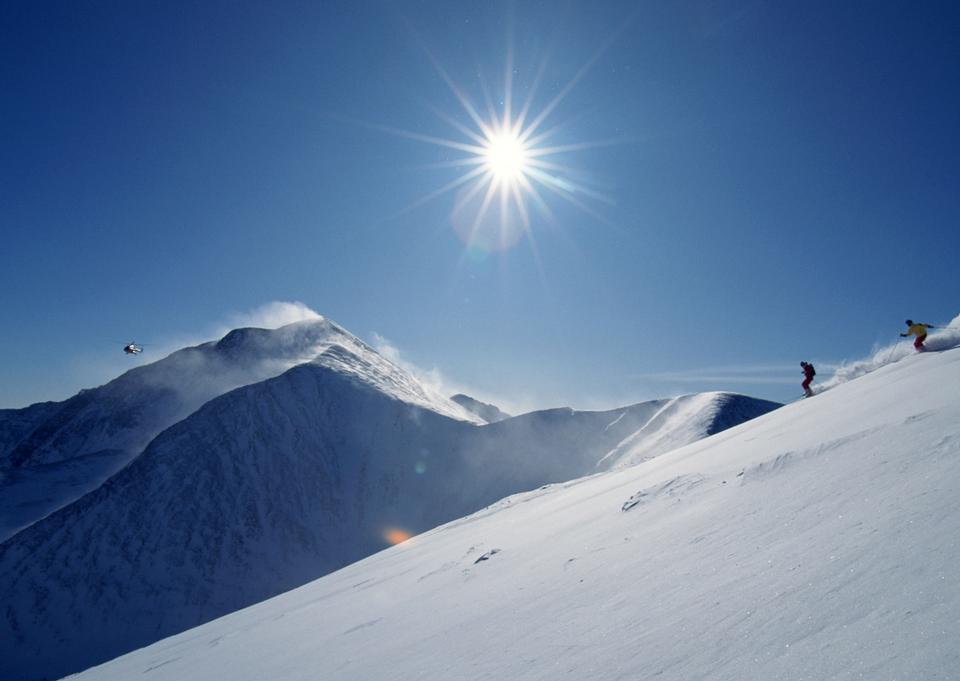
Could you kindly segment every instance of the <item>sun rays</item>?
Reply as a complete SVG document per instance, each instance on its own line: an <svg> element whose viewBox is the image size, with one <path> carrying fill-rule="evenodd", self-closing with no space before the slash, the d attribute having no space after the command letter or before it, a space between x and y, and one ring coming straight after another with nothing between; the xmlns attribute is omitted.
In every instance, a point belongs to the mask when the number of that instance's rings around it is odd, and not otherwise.
<svg viewBox="0 0 960 681"><path fill-rule="evenodd" d="M612 144L616 141L586 142L571 140L571 125L552 121L560 104L571 92L604 50L604 46L542 107L534 106L548 64L543 60L524 87L526 95L522 105L514 109L515 70L512 53L508 51L502 87L495 101L484 79L478 75L478 87L484 107L480 107L450 76L436 58L424 48L437 72L463 109L458 117L432 106L433 113L453 132L448 137L379 126L386 131L460 154L432 166L453 169L453 177L407 206L407 211L451 193L455 194L449 220L469 250L487 252L507 250L524 237L534 246L532 228L537 220L547 223L557 223L552 199L559 199L596 218L603 219L595 209L597 202L610 202L609 198L589 186L571 164L562 160L563 156Z"/></svg>

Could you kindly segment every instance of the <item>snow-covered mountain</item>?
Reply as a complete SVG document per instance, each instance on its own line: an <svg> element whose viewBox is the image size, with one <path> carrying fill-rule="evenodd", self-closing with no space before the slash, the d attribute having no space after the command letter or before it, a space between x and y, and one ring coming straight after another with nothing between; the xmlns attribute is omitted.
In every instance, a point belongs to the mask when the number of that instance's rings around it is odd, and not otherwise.
<svg viewBox="0 0 960 681"><path fill-rule="evenodd" d="M513 496L285 594L142 649L77 676L77 681L224 679L424 680L659 679L666 681L766 681L776 679L955 679L960 668L960 592L956 582L960 517L960 349L915 355L729 430L637 465ZM630 442L616 456L636 456Z"/></svg>
<svg viewBox="0 0 960 681"><path fill-rule="evenodd" d="M449 400L429 393L426 389L343 328L323 318L294 323L274 330L247 328L234 330L218 341L182 349L157 362L130 370L104 386L84 391L61 403L41 403L24 409L0 411L0 540L94 489L138 454L160 432L188 416L206 402L235 388L271 378L296 365L308 362L334 345L347 348L369 365L375 367L382 391L458 419L481 422L480 418Z"/></svg>
<svg viewBox="0 0 960 681"><path fill-rule="evenodd" d="M622 468L640 463L676 448L722 431L772 410L756 399L729 393L703 393L683 396L655 403L657 408L643 425L606 454L597 464L600 469Z"/></svg>
<svg viewBox="0 0 960 681"><path fill-rule="evenodd" d="M582 411L566 408L537 411L500 421L475 430L468 449L481 455L474 458L484 466L494 464L501 469L510 470L514 479L526 481L519 489L528 489L549 482L558 482L630 464L628 453L638 459L651 458L678 446L690 443L778 408L780 404L736 394L715 392L680 396L676 398L650 401L607 411Z"/></svg>
<svg viewBox="0 0 960 681"><path fill-rule="evenodd" d="M396 538L419 533L517 492L593 472L615 462L606 453L643 428L672 401L657 401L600 413L560 409L537 412L483 426L455 403L430 393L411 376L333 323L310 321L277 330L243 329L129 373L98 390L109 396L123 395L122 384L134 386L119 404L135 406L153 428L161 412L141 397L141 384L176 386L176 378L195 383L179 392L194 395L217 375L250 382L214 397L152 438L146 448L103 484L0 544L0 678L33 679L75 671L287 590L377 551ZM722 421L758 415L779 405L743 397L718 394L679 398L679 402L696 401L706 409L696 428L676 419L672 428L693 440L704 436ZM95 449L95 437L84 437L81 426L86 422L124 443L136 441L135 428L102 403L102 393L59 429L47 428ZM47 441L17 425L22 442L34 438L33 453L61 471L75 462L66 450L42 445ZM292 363L293 367L263 380L251 380L257 370L267 375ZM63 406L40 405L55 416ZM30 470L32 457L26 457L18 469ZM249 361L262 368L241 372ZM187 363L207 370L185 371Z"/></svg>
<svg viewBox="0 0 960 681"><path fill-rule="evenodd" d="M511 416L494 405L482 402L465 394L455 394L450 399L478 416L487 423L492 423L503 420Z"/></svg>

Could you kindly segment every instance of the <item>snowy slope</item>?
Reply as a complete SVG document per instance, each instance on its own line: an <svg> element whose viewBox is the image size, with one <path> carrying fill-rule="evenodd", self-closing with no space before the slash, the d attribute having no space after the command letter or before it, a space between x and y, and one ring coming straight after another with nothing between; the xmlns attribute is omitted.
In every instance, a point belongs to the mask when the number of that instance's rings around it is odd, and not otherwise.
<svg viewBox="0 0 960 681"><path fill-rule="evenodd" d="M444 397L433 395L406 374L341 327L323 318L294 323L277 329L244 328L231 331L220 340L180 350L159 361L129 371L101 387L83 391L62 403L43 403L20 410L0 410L0 540L94 489L141 451L161 431L188 416L206 402L233 389L273 377L298 364L310 361L334 346L348 348L364 366L358 368L378 377L380 389L397 398L463 420L482 422L479 418Z"/></svg>
<svg viewBox="0 0 960 681"><path fill-rule="evenodd" d="M648 422L668 401L645 403L606 412L581 412L569 408L536 412L482 427L444 414L410 375L363 347L332 344L310 362L302 363L276 377L225 393L157 436L139 457L98 489L0 544L0 601L6 605L0 624L0 678L33 679L78 670L297 586L384 548L389 534L418 533L471 512L505 496L594 471L606 452ZM696 433L678 421L674 426L694 438L707 432ZM766 411L776 405L740 398ZM715 421L699 419L705 429Z"/></svg>
<svg viewBox="0 0 960 681"><path fill-rule="evenodd" d="M960 593L956 573L960 554L960 349L913 356L727 431L639 465L517 495L283 595L156 644L79 675L78 680L344 679L643 679L728 681L794 679L956 679L960 668Z"/></svg>

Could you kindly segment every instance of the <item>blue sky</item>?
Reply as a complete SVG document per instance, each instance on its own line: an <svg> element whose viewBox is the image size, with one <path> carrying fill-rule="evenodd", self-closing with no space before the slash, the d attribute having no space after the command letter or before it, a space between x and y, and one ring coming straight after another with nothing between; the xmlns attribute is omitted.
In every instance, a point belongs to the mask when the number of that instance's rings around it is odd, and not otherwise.
<svg viewBox="0 0 960 681"><path fill-rule="evenodd" d="M600 407L694 390L727 389L780 400L798 396L801 358L829 366L896 339L906 316L938 324L960 313L958 169L960 146L960 12L952 3L858 2L763 3L694 0L670 3L552 2L5 3L0 11L0 204L1 408L66 397L130 368L119 346L130 339L148 344L141 362L184 339L199 340L270 301L300 301L369 341L382 336L415 366L437 369L450 383L516 408L557 405ZM465 172L449 163L471 154L422 140L426 137L469 143L462 128L477 129L449 82L488 118L485 88L497 117L503 113L508 56L512 57L512 109L530 100L528 121L548 109L539 131L550 131L557 191L540 186L549 216L527 196L530 220L516 244L500 251L468 246L453 226L457 189L418 203Z"/></svg>

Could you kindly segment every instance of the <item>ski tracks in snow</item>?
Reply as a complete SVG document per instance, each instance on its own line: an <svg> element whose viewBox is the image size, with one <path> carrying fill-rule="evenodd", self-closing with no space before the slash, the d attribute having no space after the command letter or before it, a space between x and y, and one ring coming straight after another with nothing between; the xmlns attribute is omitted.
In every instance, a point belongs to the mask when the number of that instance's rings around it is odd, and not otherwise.
<svg viewBox="0 0 960 681"><path fill-rule="evenodd" d="M697 474L678 476L639 491L622 504L621 508L622 512L630 511L637 506L665 496L673 498L677 502L685 492L702 484L708 479L704 475Z"/></svg>
<svg viewBox="0 0 960 681"><path fill-rule="evenodd" d="M484 544L469 547L458 560L452 560L444 562L437 568L425 573L416 579L417 583L419 583L467 564L467 567L463 567L460 571L464 578L469 578L472 573L472 568L491 559L495 555L501 553L503 549L497 548L492 548L484 552L477 557L474 557Z"/></svg>

